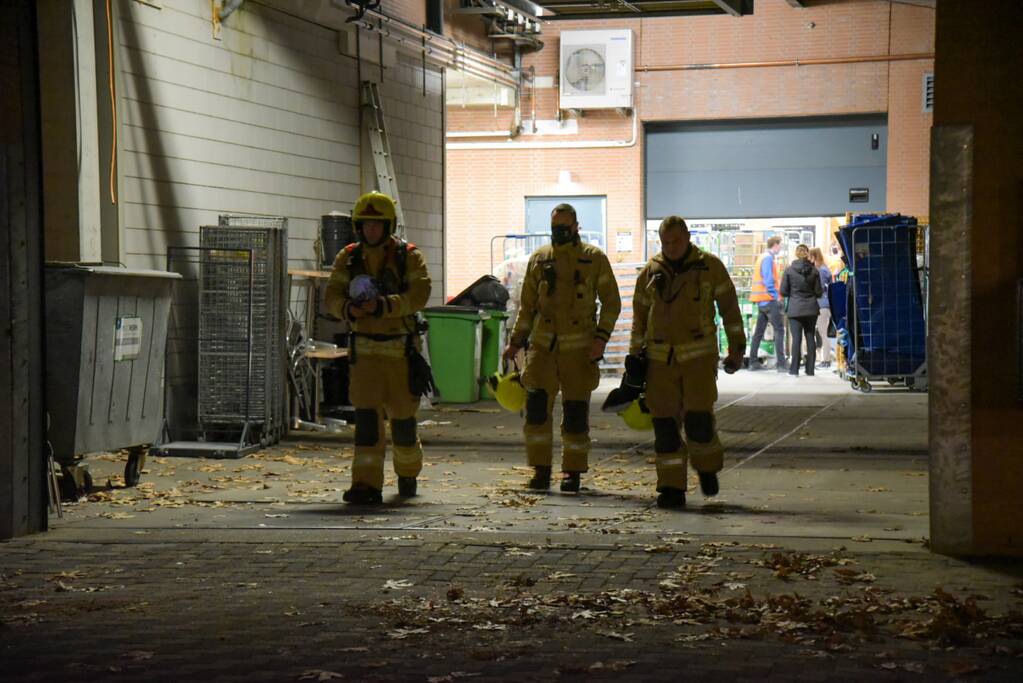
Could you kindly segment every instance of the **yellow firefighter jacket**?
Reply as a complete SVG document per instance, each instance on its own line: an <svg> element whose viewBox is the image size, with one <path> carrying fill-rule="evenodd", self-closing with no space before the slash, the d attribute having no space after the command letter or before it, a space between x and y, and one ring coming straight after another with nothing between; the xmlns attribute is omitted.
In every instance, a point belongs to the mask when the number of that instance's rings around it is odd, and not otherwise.
<svg viewBox="0 0 1023 683"><path fill-rule="evenodd" d="M331 314L349 322L356 337L359 354L382 355L400 357L405 355L406 335L417 334L415 314L425 306L431 293L431 281L423 255L414 245L390 236L382 244L372 247L359 243L353 244L340 251L335 260L325 294L326 306ZM349 283L361 273L375 278L384 300L375 314L357 319L352 316Z"/></svg>
<svg viewBox="0 0 1023 683"><path fill-rule="evenodd" d="M510 343L522 347L528 341L531 345L548 350L589 349L595 337L608 341L622 306L617 284L607 256L598 248L578 241L560 246L544 245L530 257L522 286L520 305ZM597 299L600 303L599 321L597 315Z"/></svg>
<svg viewBox="0 0 1023 683"><path fill-rule="evenodd" d="M726 269L717 257L691 245L680 266L673 267L661 252L649 261L639 274L635 289L630 354L639 354L645 347L648 358L664 362L680 362L707 355L717 355L715 304L721 316L731 349L745 348L746 338L734 286Z"/></svg>

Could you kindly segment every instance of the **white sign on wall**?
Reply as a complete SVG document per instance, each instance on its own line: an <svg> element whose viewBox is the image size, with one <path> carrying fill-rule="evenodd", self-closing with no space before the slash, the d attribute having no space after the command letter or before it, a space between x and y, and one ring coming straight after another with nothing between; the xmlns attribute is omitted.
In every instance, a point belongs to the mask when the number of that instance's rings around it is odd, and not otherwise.
<svg viewBox="0 0 1023 683"><path fill-rule="evenodd" d="M617 232L616 247L617 252L629 252L633 251L633 244L632 231L628 232Z"/></svg>
<svg viewBox="0 0 1023 683"><path fill-rule="evenodd" d="M117 318L115 325L114 361L133 360L138 357L141 350L142 334L142 319L138 317Z"/></svg>

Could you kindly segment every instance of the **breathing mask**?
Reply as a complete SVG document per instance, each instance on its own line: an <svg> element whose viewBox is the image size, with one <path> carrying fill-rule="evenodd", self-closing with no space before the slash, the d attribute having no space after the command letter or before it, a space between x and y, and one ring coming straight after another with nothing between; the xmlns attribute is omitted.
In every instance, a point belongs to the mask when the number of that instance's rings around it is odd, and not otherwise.
<svg viewBox="0 0 1023 683"><path fill-rule="evenodd" d="M573 233L572 227L567 225L556 224L551 226L552 238L552 243L556 246L564 245L573 242L575 236Z"/></svg>

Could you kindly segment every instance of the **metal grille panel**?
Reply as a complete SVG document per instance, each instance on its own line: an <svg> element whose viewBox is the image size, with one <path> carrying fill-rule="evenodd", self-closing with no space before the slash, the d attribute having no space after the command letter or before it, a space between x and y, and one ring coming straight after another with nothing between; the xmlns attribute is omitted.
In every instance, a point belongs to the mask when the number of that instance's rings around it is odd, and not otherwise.
<svg viewBox="0 0 1023 683"><path fill-rule="evenodd" d="M242 424L247 414L251 422L263 425L263 434L282 435L286 424L285 393L284 336L286 316L287 219L279 217L259 216L221 216L218 226L202 226L200 236L200 246L211 250L204 253L200 281L199 306L199 420L204 425ZM247 303L249 280L247 254L239 249L252 249L252 318L248 320ZM247 376L249 345L243 341L251 337L252 370L250 383ZM239 267L224 267L234 261Z"/></svg>

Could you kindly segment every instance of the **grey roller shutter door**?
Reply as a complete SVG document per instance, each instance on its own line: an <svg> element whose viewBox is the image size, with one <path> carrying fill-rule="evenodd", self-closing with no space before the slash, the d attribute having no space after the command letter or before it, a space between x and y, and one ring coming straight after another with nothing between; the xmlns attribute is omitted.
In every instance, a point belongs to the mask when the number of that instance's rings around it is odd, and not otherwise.
<svg viewBox="0 0 1023 683"><path fill-rule="evenodd" d="M689 218L739 218L840 215L847 211L866 212L886 210L887 118L883 115L650 124L646 132L646 217L653 220L676 213ZM859 201L850 201L854 194Z"/></svg>

